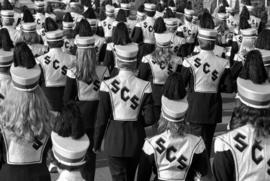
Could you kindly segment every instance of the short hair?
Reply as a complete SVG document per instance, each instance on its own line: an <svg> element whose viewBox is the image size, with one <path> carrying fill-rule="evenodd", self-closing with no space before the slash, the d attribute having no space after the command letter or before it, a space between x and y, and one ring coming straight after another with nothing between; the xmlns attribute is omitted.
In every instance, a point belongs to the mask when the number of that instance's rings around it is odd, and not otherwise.
<svg viewBox="0 0 270 181"><path fill-rule="evenodd" d="M47 41L47 43L50 49L51 48L59 48L63 47L64 43L64 42L63 38L62 40L52 41Z"/></svg>
<svg viewBox="0 0 270 181"><path fill-rule="evenodd" d="M5 51L11 51L12 48L14 48L13 43L10 37L8 30L6 28L2 28L1 30L0 28L0 48L4 50Z"/></svg>
<svg viewBox="0 0 270 181"><path fill-rule="evenodd" d="M246 59L243 67L239 75L240 78L252 80L251 81L256 84L261 84L268 80L268 75L264 66L264 65L261 53L257 50L253 50L247 53L249 54L246 55Z"/></svg>
<svg viewBox="0 0 270 181"><path fill-rule="evenodd" d="M198 41L201 49L206 50L214 50L215 45L215 41L211 41L198 38Z"/></svg>
<svg viewBox="0 0 270 181"><path fill-rule="evenodd" d="M14 55L13 59L15 68L17 66L21 66L29 69L34 67L36 64L36 62L33 54L31 50L25 42L20 42L16 44L14 50Z"/></svg>
<svg viewBox="0 0 270 181"><path fill-rule="evenodd" d="M166 32L167 28L166 29L166 25L163 18L162 17L158 17L160 18L157 18L154 24L153 28L155 33L162 33Z"/></svg>
<svg viewBox="0 0 270 181"><path fill-rule="evenodd" d="M125 45L132 42L131 41L129 34L128 29L125 23L123 22L119 22L114 30L113 34L112 41L115 45Z"/></svg>
<svg viewBox="0 0 270 181"><path fill-rule="evenodd" d="M133 62L124 62L120 60L120 61L116 58L118 57L114 57L118 60L117 61L116 63L119 68L119 69L123 69L132 70L130 71L136 70L137 66L137 61Z"/></svg>
<svg viewBox="0 0 270 181"><path fill-rule="evenodd" d="M270 30L268 29L264 29L258 36L258 37L255 43L255 47L261 49L270 50Z"/></svg>

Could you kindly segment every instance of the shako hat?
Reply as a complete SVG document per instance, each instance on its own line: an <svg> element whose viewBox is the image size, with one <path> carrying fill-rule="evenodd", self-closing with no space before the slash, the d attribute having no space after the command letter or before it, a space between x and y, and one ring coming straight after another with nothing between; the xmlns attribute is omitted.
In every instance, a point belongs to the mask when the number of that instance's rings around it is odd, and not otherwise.
<svg viewBox="0 0 270 181"><path fill-rule="evenodd" d="M61 30L54 30L56 31L52 31L46 32L46 37L47 41L48 41L50 42L63 40L63 31Z"/></svg>
<svg viewBox="0 0 270 181"><path fill-rule="evenodd" d="M199 30L198 38L201 39L212 41L216 41L217 34L217 30L213 29L209 29L201 28Z"/></svg>
<svg viewBox="0 0 270 181"><path fill-rule="evenodd" d="M241 78L237 78L237 85L238 91L237 96L243 104L248 105L246 106L252 107L257 109L261 109L270 108L270 83L268 82L261 84L255 84L250 80L246 80Z"/></svg>
<svg viewBox="0 0 270 181"><path fill-rule="evenodd" d="M35 8L38 9L44 9L45 7L45 2L43 1L35 1Z"/></svg>
<svg viewBox="0 0 270 181"><path fill-rule="evenodd" d="M22 23L22 31L28 33L32 32L36 32L36 23L34 22L31 22L27 23Z"/></svg>
<svg viewBox="0 0 270 181"><path fill-rule="evenodd" d="M90 143L89 139L86 134L79 139L76 139L76 140L71 137L63 137L52 131L51 135L52 143L53 143L52 150L54 156L57 161L62 164L66 166L74 167L81 166L86 163L85 162L85 156Z"/></svg>
<svg viewBox="0 0 270 181"><path fill-rule="evenodd" d="M92 37L84 37L76 36L75 43L76 44L78 48L83 48L81 49L86 48L93 48L95 44L95 40L94 37L90 36Z"/></svg>
<svg viewBox="0 0 270 181"><path fill-rule="evenodd" d="M13 61L13 52L11 51L6 51L0 50L0 65L1 69L3 67L10 67Z"/></svg>
<svg viewBox="0 0 270 181"><path fill-rule="evenodd" d="M172 37L170 33L155 33L154 36L155 36L156 44L158 47L169 47L171 44L171 39Z"/></svg>
<svg viewBox="0 0 270 181"><path fill-rule="evenodd" d="M249 28L247 29L241 29L240 31L243 36L248 37L252 37L257 36L257 29L253 28Z"/></svg>
<svg viewBox="0 0 270 181"><path fill-rule="evenodd" d="M184 119L186 112L188 108L188 103L186 99L186 98L179 100L171 100L164 96L162 96L161 101L162 105L161 109L161 113L162 117L166 119L167 121L174 122L179 122L184 121Z"/></svg>
<svg viewBox="0 0 270 181"><path fill-rule="evenodd" d="M226 20L228 17L226 13L217 13L217 18L220 20Z"/></svg>
<svg viewBox="0 0 270 181"><path fill-rule="evenodd" d="M166 27L171 28L179 26L178 25L178 19L176 18L165 18L164 21L166 25Z"/></svg>
<svg viewBox="0 0 270 181"><path fill-rule="evenodd" d="M156 5L152 3L144 3L144 10L146 11L153 12L151 11L156 11Z"/></svg>
<svg viewBox="0 0 270 181"><path fill-rule="evenodd" d="M75 24L71 15L70 12L67 12L63 17L63 23L62 21L63 29L74 29L72 28L76 25Z"/></svg>
<svg viewBox="0 0 270 181"><path fill-rule="evenodd" d="M14 18L14 11L12 10L1 10L1 18L7 18L5 19L10 18Z"/></svg>
<svg viewBox="0 0 270 181"><path fill-rule="evenodd" d="M263 62L265 66L270 66L270 50L257 49L261 52L263 60Z"/></svg>
<svg viewBox="0 0 270 181"><path fill-rule="evenodd" d="M116 57L118 61L127 62L128 64L128 62L132 63L130 62L135 62L137 61L137 57L138 51L139 49L137 44L135 43L129 43L131 44L123 45L117 45L113 48L115 48L115 51Z"/></svg>
<svg viewBox="0 0 270 181"><path fill-rule="evenodd" d="M10 70L10 71L12 79L12 83L15 89L22 91L29 92L34 90L38 87L39 83L40 76L41 74L41 70L39 66L37 65L30 69L28 69L24 67L19 66L15 67L13 63Z"/></svg>
<svg viewBox="0 0 270 181"><path fill-rule="evenodd" d="M105 11L106 15L110 15L108 16L114 15L115 8L112 6L108 4L105 6Z"/></svg>

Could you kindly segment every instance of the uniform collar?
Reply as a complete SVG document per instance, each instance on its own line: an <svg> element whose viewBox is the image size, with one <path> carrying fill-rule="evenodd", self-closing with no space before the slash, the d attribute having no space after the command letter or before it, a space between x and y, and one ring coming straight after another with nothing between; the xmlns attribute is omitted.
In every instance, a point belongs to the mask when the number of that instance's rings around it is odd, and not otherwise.
<svg viewBox="0 0 270 181"><path fill-rule="evenodd" d="M120 69L119 74L117 74L121 77L123 77L127 78L135 75L134 72L130 71L131 70Z"/></svg>
<svg viewBox="0 0 270 181"><path fill-rule="evenodd" d="M50 48L49 52L62 52L62 49L60 48Z"/></svg>
<svg viewBox="0 0 270 181"><path fill-rule="evenodd" d="M82 177L80 172L78 171L72 171L72 172L65 170L63 170L60 174L60 175L57 181L74 181L72 180L80 181L84 181L84 179Z"/></svg>
<svg viewBox="0 0 270 181"><path fill-rule="evenodd" d="M155 18L153 17L152 17L146 16L146 19L144 20L151 20Z"/></svg>
<svg viewBox="0 0 270 181"><path fill-rule="evenodd" d="M200 49L200 54L214 54L213 50L206 50Z"/></svg>

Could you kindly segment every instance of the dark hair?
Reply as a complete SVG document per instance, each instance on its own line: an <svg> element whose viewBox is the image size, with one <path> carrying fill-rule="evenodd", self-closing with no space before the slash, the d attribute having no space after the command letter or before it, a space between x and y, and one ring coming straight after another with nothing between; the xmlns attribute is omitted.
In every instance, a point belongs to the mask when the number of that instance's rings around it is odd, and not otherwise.
<svg viewBox="0 0 270 181"><path fill-rule="evenodd" d="M219 8L218 13L226 13L226 9L224 5L220 7Z"/></svg>
<svg viewBox="0 0 270 181"><path fill-rule="evenodd" d="M199 17L200 21L200 27L202 28L213 29L215 28L215 24L211 15L208 10L204 10L203 14Z"/></svg>
<svg viewBox="0 0 270 181"><path fill-rule="evenodd" d="M255 43L255 47L261 49L270 50L270 30L268 29L264 29L258 36L258 37Z"/></svg>
<svg viewBox="0 0 270 181"><path fill-rule="evenodd" d="M78 29L79 27L78 32L79 36L84 37L89 36L93 36L93 33L91 27L89 23L86 19L82 19L79 23Z"/></svg>
<svg viewBox="0 0 270 181"><path fill-rule="evenodd" d="M214 50L215 45L215 41L212 41L201 39L198 38L199 44L201 49L204 50Z"/></svg>
<svg viewBox="0 0 270 181"><path fill-rule="evenodd" d="M64 36L68 39L73 39L75 37L75 33L73 29L64 29L63 32Z"/></svg>
<svg viewBox="0 0 270 181"><path fill-rule="evenodd" d="M253 50L247 53L249 54L246 55L246 59L243 67L239 75L239 77L243 78L244 79L248 79L252 81L253 83L258 84L264 83L268 78L268 76L265 68L264 65L261 53L257 50Z"/></svg>
<svg viewBox="0 0 270 181"><path fill-rule="evenodd" d="M258 137L266 137L270 135L270 110L269 108L265 109L258 109L250 107L246 105L239 101L238 103L239 105L234 108L233 113L234 117L233 115L230 125L231 130L232 129L235 129L242 126L246 125L248 123L252 125L255 129L256 135Z"/></svg>
<svg viewBox="0 0 270 181"><path fill-rule="evenodd" d="M47 43L50 49L51 48L61 48L64 44L64 40L60 40L56 41L47 41Z"/></svg>
<svg viewBox="0 0 270 181"><path fill-rule="evenodd" d="M242 10L240 14L240 19L243 17L247 19L248 21L250 17L250 14L246 6L243 6Z"/></svg>
<svg viewBox="0 0 270 181"><path fill-rule="evenodd" d="M10 37L8 30L6 28L2 28L1 30L0 28L0 48L4 50L5 51L11 51L12 48L14 48L13 43Z"/></svg>
<svg viewBox="0 0 270 181"><path fill-rule="evenodd" d="M73 19L70 13L71 12L69 12L65 13L65 15L63 17L63 22L73 22Z"/></svg>
<svg viewBox="0 0 270 181"><path fill-rule="evenodd" d="M23 20L25 23L34 22L35 22L35 20L32 14L28 8L25 8L23 12Z"/></svg>
<svg viewBox="0 0 270 181"><path fill-rule="evenodd" d="M163 12L165 8L163 7L161 3L158 3L156 7L156 11L161 12ZM140 7L141 9L141 5L138 9L138 12ZM143 6L142 5L142 7L143 7Z"/></svg>
<svg viewBox="0 0 270 181"><path fill-rule="evenodd" d="M242 29L246 29L251 28L250 23L249 25L248 19L247 19L244 17L240 17L239 26L240 31Z"/></svg>
<svg viewBox="0 0 270 181"><path fill-rule="evenodd" d="M89 7L83 14L84 17L88 19L96 19L97 18L93 8Z"/></svg>
<svg viewBox="0 0 270 181"><path fill-rule="evenodd" d="M154 11L149 11L145 10L145 12L146 16L150 17L154 17L156 12Z"/></svg>
<svg viewBox="0 0 270 181"><path fill-rule="evenodd" d="M128 29L125 23L121 22L119 22L114 30L113 34L112 41L115 45L125 45L129 43L131 43L131 38L130 40Z"/></svg>
<svg viewBox="0 0 270 181"><path fill-rule="evenodd" d="M116 17L116 21L121 22L127 22L126 12L122 9L121 8L118 12Z"/></svg>
<svg viewBox="0 0 270 181"><path fill-rule="evenodd" d="M33 54L31 50L25 42L20 42L16 44L14 50L14 54L13 58L14 64L15 67L20 66L24 67L28 69L33 68L36 64L36 62Z"/></svg>
<svg viewBox="0 0 270 181"><path fill-rule="evenodd" d="M166 25L163 18L162 17L158 17L160 18L157 18L154 24L153 28L155 33L164 33L166 30Z"/></svg>
<svg viewBox="0 0 270 181"><path fill-rule="evenodd" d="M74 139L79 139L83 136L85 132L84 131L82 119L80 112L80 110L78 106L75 102L71 101L64 106L61 112L56 118L55 125L54 123L53 131L57 133L59 136L66 137L71 137Z"/></svg>
<svg viewBox="0 0 270 181"><path fill-rule="evenodd" d="M166 8L164 15L164 18L175 18L175 15L170 8Z"/></svg>
<svg viewBox="0 0 270 181"><path fill-rule="evenodd" d="M186 96L186 93L184 81L182 75L178 73L172 73L167 79L163 88L163 95L169 99L173 100L177 100L182 99Z"/></svg>
<svg viewBox="0 0 270 181"><path fill-rule="evenodd" d="M48 17L45 19L44 27L45 31L45 32L54 31L56 31L58 29L58 25L57 24L52 18Z"/></svg>

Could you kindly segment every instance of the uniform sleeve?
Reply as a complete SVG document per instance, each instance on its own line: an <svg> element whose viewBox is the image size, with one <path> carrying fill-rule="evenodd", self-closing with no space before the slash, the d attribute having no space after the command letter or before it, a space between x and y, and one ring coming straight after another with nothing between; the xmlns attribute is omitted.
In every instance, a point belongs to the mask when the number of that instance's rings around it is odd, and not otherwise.
<svg viewBox="0 0 270 181"><path fill-rule="evenodd" d="M142 43L143 41L143 33L141 27L138 25L136 25L133 31L133 36L131 38L133 42L138 43Z"/></svg>
<svg viewBox="0 0 270 181"><path fill-rule="evenodd" d="M105 43L104 43L101 48L99 54L98 61L99 63L104 62L105 57L106 53L107 44Z"/></svg>
<svg viewBox="0 0 270 181"><path fill-rule="evenodd" d="M227 67L224 71L221 77L219 87L221 92L230 93L232 93L233 92L235 88L233 82L232 74L231 73L231 69Z"/></svg>
<svg viewBox="0 0 270 181"><path fill-rule="evenodd" d="M94 144L94 149L98 151L101 147L102 140L104 136L107 125L112 112L111 107L110 97L109 92L107 85L103 82L102 81L100 88L100 97L97 115L97 120L95 124Z"/></svg>
<svg viewBox="0 0 270 181"><path fill-rule="evenodd" d="M4 150L4 141L3 136L1 132L1 128L0 130L0 171L2 166L2 165L4 162L4 153L5 155Z"/></svg>
<svg viewBox="0 0 270 181"><path fill-rule="evenodd" d="M196 177L203 177L207 175L210 169L210 164L209 160L205 146L205 145L202 139L200 139L200 141L194 153L194 154L190 168L189 172L187 177L192 180Z"/></svg>
<svg viewBox="0 0 270 181"><path fill-rule="evenodd" d="M149 181L151 177L152 173L152 169L155 162L154 159L154 152L153 147L149 144L147 140L146 140L143 147L143 151L141 155L139 166L138 168L137 181Z"/></svg>
<svg viewBox="0 0 270 181"><path fill-rule="evenodd" d="M143 60L147 59L144 57L143 56L142 63L140 63L138 73L138 78L148 81L151 74L151 68L149 64L150 63L148 63Z"/></svg>
<svg viewBox="0 0 270 181"><path fill-rule="evenodd" d="M143 117L144 123L144 127L149 126L155 123L153 108L153 101L152 94L152 90L150 82L149 82L145 90L142 102L142 105L140 117Z"/></svg>
<svg viewBox="0 0 270 181"><path fill-rule="evenodd" d="M114 54L112 50L108 50L108 48L107 48L104 59L104 64L102 65L107 66L108 70L109 68L110 73L111 73L115 65L114 58Z"/></svg>
<svg viewBox="0 0 270 181"><path fill-rule="evenodd" d="M235 180L235 172L234 167L235 169L234 160L231 151L229 150L225 144L226 143L222 143L222 141L217 138L215 141L215 153L213 163L213 174L216 180L217 181L228 181Z"/></svg>
<svg viewBox="0 0 270 181"><path fill-rule="evenodd" d="M77 99L76 98L77 94L77 90L76 79L74 78L69 77L71 76L67 76L65 89L64 92L63 100L64 104L67 104L69 101Z"/></svg>
<svg viewBox="0 0 270 181"><path fill-rule="evenodd" d="M187 86L190 80L192 75L191 70L191 69L190 65L186 59L183 61L183 62L181 70L181 74L183 78L183 80L185 84L185 86Z"/></svg>

